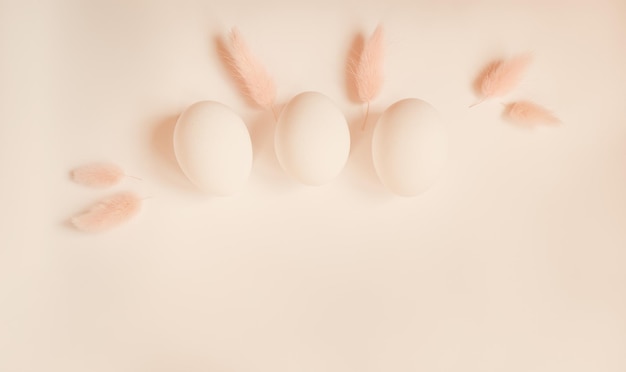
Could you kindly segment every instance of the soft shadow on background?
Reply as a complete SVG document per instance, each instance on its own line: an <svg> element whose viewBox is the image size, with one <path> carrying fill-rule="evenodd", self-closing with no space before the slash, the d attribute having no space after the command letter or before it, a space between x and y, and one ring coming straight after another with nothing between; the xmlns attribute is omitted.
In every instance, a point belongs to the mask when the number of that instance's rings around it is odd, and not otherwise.
<svg viewBox="0 0 626 372"><path fill-rule="evenodd" d="M173 114L171 115L166 115L154 122L151 141L150 143L152 151L155 156L154 169L158 175L160 181L178 190L196 194L200 194L199 189L192 184L190 180L186 177L179 165L175 154L173 142L173 137L176 123L180 114Z"/></svg>

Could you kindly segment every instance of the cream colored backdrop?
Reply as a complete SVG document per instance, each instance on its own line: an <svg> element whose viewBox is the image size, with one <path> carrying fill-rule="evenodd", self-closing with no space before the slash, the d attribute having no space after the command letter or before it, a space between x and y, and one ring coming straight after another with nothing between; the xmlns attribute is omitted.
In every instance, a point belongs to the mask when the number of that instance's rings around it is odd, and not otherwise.
<svg viewBox="0 0 626 372"><path fill-rule="evenodd" d="M313 1L70 1L0 0L0 372L197 372L394 371L621 372L626 370L626 6L622 0L556 1L317 0ZM371 32L380 20L387 29L386 85L372 107L374 117L399 98L416 97L432 103L446 119L452 154L445 174L427 194L409 199L391 196L377 181L368 158L367 139L355 139L352 156L344 172L333 184L317 188L299 186L280 171L272 151L270 115L249 108L235 89L216 53L215 39L237 25L276 80L281 104L305 89L321 91L338 103L350 122L359 125L364 109L350 100L345 81L346 58L357 34ZM215 198L197 193L176 166L170 142L175 118L187 105L208 98L230 106L247 121L255 144L255 163L248 187L236 197ZM523 85L510 98L531 98L554 109L564 121L563 127L523 130L503 122L498 100L468 110L475 99L470 86L475 74L492 58L531 50L536 58ZM81 234L68 227L66 219L100 198L118 190L133 190L149 198L140 216L122 228L100 235ZM70 168L94 160L110 160L144 181L126 180L112 191L93 191L69 182Z"/></svg>

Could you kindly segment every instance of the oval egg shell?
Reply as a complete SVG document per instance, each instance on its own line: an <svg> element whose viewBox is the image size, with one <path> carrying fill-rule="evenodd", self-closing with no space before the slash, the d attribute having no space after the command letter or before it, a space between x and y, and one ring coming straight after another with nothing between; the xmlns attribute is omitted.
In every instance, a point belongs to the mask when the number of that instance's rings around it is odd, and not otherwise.
<svg viewBox="0 0 626 372"><path fill-rule="evenodd" d="M413 196L421 193L428 189L435 181L443 169L447 160L448 146L447 135L440 116L430 104L418 99L406 99L395 103L386 110L378 120L372 139L372 156L375 169L382 183L394 193L404 196Z"/></svg>
<svg viewBox="0 0 626 372"><path fill-rule="evenodd" d="M229 108L221 103L210 101L201 101L190 106L179 116L174 132L174 151L179 164L186 176L197 186L204 191L220 195L230 195L242 189L248 179L252 165L252 146L248 130L242 119Z"/></svg>
<svg viewBox="0 0 626 372"><path fill-rule="evenodd" d="M284 170L293 177L302 183L310 185L321 185L329 182L339 174L347 162L350 150L350 134L346 119L341 111L334 102L324 95L316 92L304 92L294 97L282 111L278 120L275 133L275 149L278 160Z"/></svg>

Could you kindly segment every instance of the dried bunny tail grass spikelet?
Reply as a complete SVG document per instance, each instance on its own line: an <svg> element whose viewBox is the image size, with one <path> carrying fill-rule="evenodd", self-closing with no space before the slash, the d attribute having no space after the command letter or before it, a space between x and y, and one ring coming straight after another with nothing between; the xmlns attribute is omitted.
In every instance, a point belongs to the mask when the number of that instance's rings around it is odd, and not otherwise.
<svg viewBox="0 0 626 372"><path fill-rule="evenodd" d="M365 42L359 59L355 66L355 80L358 96L361 101L367 104L367 109L363 126L364 128L369 112L369 107L370 103L379 93L383 84L384 79L383 72L384 50L384 39L383 28L380 23L371 36Z"/></svg>
<svg viewBox="0 0 626 372"><path fill-rule="evenodd" d="M369 39L365 41L359 60L355 68L357 90L359 98L362 102L369 102L377 96L381 89L383 82L383 61L384 57L383 30L382 25L379 24Z"/></svg>
<svg viewBox="0 0 626 372"><path fill-rule="evenodd" d="M476 89L481 98L478 102L469 107L474 106L490 98L503 96L512 91L521 81L526 71L532 60L532 56L529 52L511 58L507 60L500 60L490 63L480 74L476 82Z"/></svg>
<svg viewBox="0 0 626 372"><path fill-rule="evenodd" d="M124 172L120 167L114 164L106 163L91 163L78 167L71 171L71 177L76 183L90 187L99 188L103 188L110 187L118 183L125 176L137 179L139 180L139 178L127 175Z"/></svg>
<svg viewBox="0 0 626 372"><path fill-rule="evenodd" d="M110 187L118 183L124 176L123 170L115 164L99 163L92 163L75 168L71 173L71 177L76 183L95 188L101 188Z"/></svg>
<svg viewBox="0 0 626 372"><path fill-rule="evenodd" d="M274 104L276 93L276 88L273 80L257 58L250 50L244 40L241 34L237 28L232 28L230 35L230 44L228 60L238 75L246 95L256 104L262 108L271 110L275 117L276 115Z"/></svg>
<svg viewBox="0 0 626 372"><path fill-rule="evenodd" d="M517 101L505 105L505 114L508 119L520 125L531 126L542 124L549 125L557 125L562 122L549 110L537 104L530 101Z"/></svg>
<svg viewBox="0 0 626 372"><path fill-rule="evenodd" d="M88 232L99 232L107 230L125 223L138 213L141 207L142 200L132 193L128 192L123 192L104 199L90 208L88 211L72 218L71 222L77 229Z"/></svg>

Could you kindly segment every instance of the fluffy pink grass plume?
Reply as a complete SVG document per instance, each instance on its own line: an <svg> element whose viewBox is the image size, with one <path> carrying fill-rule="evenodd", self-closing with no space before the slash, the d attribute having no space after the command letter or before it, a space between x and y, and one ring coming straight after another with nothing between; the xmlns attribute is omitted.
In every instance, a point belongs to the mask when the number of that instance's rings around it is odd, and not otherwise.
<svg viewBox="0 0 626 372"><path fill-rule="evenodd" d="M542 125L556 125L562 122L549 110L531 101L518 101L510 103L505 106L505 113L506 117L517 124L527 126Z"/></svg>
<svg viewBox="0 0 626 372"><path fill-rule="evenodd" d="M369 102L375 98L379 93L383 84L384 38L382 25L379 24L369 39L365 41L359 60L355 67L355 80L357 87L357 91L359 98L362 102Z"/></svg>
<svg viewBox="0 0 626 372"><path fill-rule="evenodd" d="M247 46L241 34L237 28L232 28L230 35L230 43L228 51L230 55L227 59L237 74L245 94L256 104L260 107L274 112L274 103L276 95L276 88L273 80L260 62Z"/></svg>
<svg viewBox="0 0 626 372"><path fill-rule="evenodd" d="M532 54L522 54L506 60L498 60L491 63L481 72L475 83L475 88L481 100L472 106L494 97L501 97L507 94L517 87L523 78L526 71L532 60Z"/></svg>
<svg viewBox="0 0 626 372"><path fill-rule="evenodd" d="M370 102L380 93L384 80L383 72L384 52L384 38L383 27L379 24L371 36L364 43L362 50L358 59L354 64L354 80L358 97L362 102L367 103L367 108L363 124L364 128L368 118Z"/></svg>
<svg viewBox="0 0 626 372"><path fill-rule="evenodd" d="M98 232L105 231L118 226L128 221L138 213L141 207L142 200L132 193L128 192L124 192L109 197L102 200L83 213L72 218L71 222L77 229L88 232Z"/></svg>
<svg viewBox="0 0 626 372"><path fill-rule="evenodd" d="M71 173L71 177L76 183L90 187L99 188L103 188L110 187L118 183L125 175L122 169L118 166L114 164L102 163L94 163L90 164L87 164L74 169Z"/></svg>

